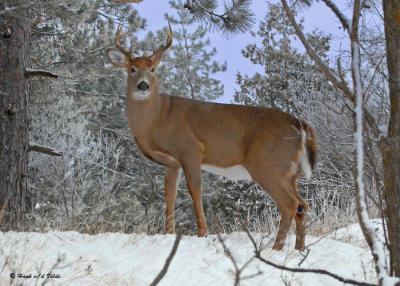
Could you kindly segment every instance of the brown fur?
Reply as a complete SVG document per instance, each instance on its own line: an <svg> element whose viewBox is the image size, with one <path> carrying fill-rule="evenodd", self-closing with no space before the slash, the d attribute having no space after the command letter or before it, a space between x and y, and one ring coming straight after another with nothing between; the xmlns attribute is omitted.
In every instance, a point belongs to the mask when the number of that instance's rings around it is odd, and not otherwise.
<svg viewBox="0 0 400 286"><path fill-rule="evenodd" d="M206 164L226 168L237 165L242 165L256 182L268 193L278 206L281 214L280 228L273 248L278 250L282 249L284 240L294 217L297 231L296 249L304 250L305 224L308 206L297 191L296 180L302 173L300 159L302 152L307 152L310 166L315 166L317 151L316 135L307 123L276 109L204 102L162 94L158 92L157 77L151 69L157 67L161 56L157 55L155 60L153 56L136 58L125 66L128 76L127 113L129 125L140 150L145 156L166 167L165 186L165 197L167 205L166 216L167 223L165 233L174 233L174 204L179 170L183 169L190 194L194 202L199 236L207 235L207 226L202 205L201 165ZM147 81L150 87L148 97L140 100L135 99L138 82L143 79ZM306 149L302 143L301 129L306 132ZM111 61L120 68L122 63L109 55ZM136 68L134 73L130 72L131 67Z"/></svg>

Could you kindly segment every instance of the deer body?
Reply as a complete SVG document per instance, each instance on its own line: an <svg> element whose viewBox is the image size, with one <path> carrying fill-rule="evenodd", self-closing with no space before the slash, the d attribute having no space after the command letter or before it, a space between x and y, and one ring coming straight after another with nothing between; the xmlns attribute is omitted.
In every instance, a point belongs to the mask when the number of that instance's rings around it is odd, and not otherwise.
<svg viewBox="0 0 400 286"><path fill-rule="evenodd" d="M128 76L127 113L130 128L141 152L148 158L165 166L166 233L174 233L174 205L178 182L182 169L186 178L189 191L194 203L199 237L207 234L207 226L202 204L201 169L234 179L254 180L268 193L277 205L281 214L280 228L273 249L282 250L284 240L294 218L296 222L296 249L304 250L305 222L308 206L297 191L296 180L303 172L309 177L316 158L317 151L316 138L312 129L303 121L276 109L204 102L162 94L159 93L155 71L164 52L172 42L172 33L171 29L166 47L162 46L150 57L133 58L121 49L117 42L117 46L123 53L116 50L108 50L110 61L116 66L126 68ZM117 33L118 40L120 29Z"/></svg>

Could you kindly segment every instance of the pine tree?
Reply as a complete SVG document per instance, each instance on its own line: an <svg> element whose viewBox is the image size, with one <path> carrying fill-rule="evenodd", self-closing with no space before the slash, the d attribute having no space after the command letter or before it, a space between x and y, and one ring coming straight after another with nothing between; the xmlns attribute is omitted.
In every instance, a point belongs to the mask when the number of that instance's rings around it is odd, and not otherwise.
<svg viewBox="0 0 400 286"><path fill-rule="evenodd" d="M173 95L201 100L213 100L223 95L224 90L222 85L219 80L212 78L215 73L226 71L226 63L221 64L212 59L216 54L216 48L209 49L210 41L206 36L208 30L201 25L194 26L194 20L188 11L182 6L184 5L182 0L168 2L174 10L175 9L177 16L165 15L172 25L174 36L174 43L169 54L170 56L164 59L165 70L163 72L162 79L160 85L163 92Z"/></svg>
<svg viewBox="0 0 400 286"><path fill-rule="evenodd" d="M248 45L242 52L243 56L251 61L251 63L262 66L264 70L263 74L257 73L251 77L238 73L236 82L240 86L240 90L235 93L235 101L239 103L264 106L281 109L287 112L298 116L300 111L300 105L294 103L307 91L311 88L311 84L317 85L319 82L310 82L311 78L316 75L320 74L316 68L305 53L300 53L293 45L295 36L295 32L279 4L270 4L264 20L260 24L259 31L252 36L261 38L261 47L257 43ZM324 55L329 49L329 37L316 34L310 35L318 46L319 54ZM305 84L299 84L302 80Z"/></svg>

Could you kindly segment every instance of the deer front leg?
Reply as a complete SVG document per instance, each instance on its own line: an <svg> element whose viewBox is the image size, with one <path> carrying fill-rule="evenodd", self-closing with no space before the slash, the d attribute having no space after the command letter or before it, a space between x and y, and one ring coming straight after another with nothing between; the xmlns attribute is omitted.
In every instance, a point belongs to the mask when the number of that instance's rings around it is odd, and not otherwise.
<svg viewBox="0 0 400 286"><path fill-rule="evenodd" d="M207 226L202 204L202 197L201 174L201 158L192 156L185 160L183 165L183 169L186 179L188 188L193 201L196 216L198 231L198 236L201 237L206 235L208 231L208 227Z"/></svg>
<svg viewBox="0 0 400 286"><path fill-rule="evenodd" d="M171 234L175 232L174 213L174 209L175 199L180 178L182 169L173 167L166 167L165 172L165 190L166 212L166 225L164 233L167 234Z"/></svg>

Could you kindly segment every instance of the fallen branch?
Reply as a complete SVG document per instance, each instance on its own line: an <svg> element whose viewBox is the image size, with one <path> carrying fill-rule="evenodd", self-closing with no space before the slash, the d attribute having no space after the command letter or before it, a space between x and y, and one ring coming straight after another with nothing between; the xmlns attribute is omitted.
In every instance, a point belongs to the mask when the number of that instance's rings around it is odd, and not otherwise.
<svg viewBox="0 0 400 286"><path fill-rule="evenodd" d="M63 154L59 151L54 149L54 148L41 145L39 145L34 143L30 143L28 148L28 152L37 152L42 153L53 156L62 156Z"/></svg>
<svg viewBox="0 0 400 286"><path fill-rule="evenodd" d="M297 273L310 273L326 275L331 277L343 283L362 286L376 286L377 284L368 283L363 281L359 281L342 277L336 274L323 269L313 269L297 268L287 267L282 265L276 264L268 260L264 259L261 255L261 250L257 245L257 244L254 239L251 235L248 229L244 224L243 226L244 230L247 234L253 245L255 250L255 258L256 258L261 261L268 265L272 266L278 269Z"/></svg>
<svg viewBox="0 0 400 286"><path fill-rule="evenodd" d="M45 77L58 78L58 75L50 71L44 70L37 70L29 68L26 68L25 72L25 76L28 77L32 77L36 76L41 77Z"/></svg>
<svg viewBox="0 0 400 286"><path fill-rule="evenodd" d="M150 285L150 286L154 286L158 284L165 275L166 274L170 264L172 260L176 253L180 240L181 240L183 231L182 228L178 228L177 230L176 237L173 247L171 251L171 252L167 258L163 268L154 280Z"/></svg>

